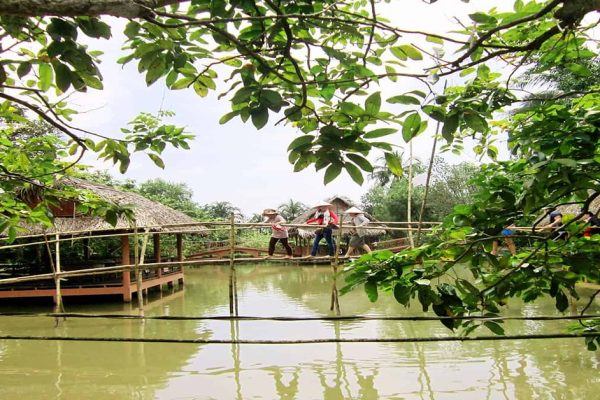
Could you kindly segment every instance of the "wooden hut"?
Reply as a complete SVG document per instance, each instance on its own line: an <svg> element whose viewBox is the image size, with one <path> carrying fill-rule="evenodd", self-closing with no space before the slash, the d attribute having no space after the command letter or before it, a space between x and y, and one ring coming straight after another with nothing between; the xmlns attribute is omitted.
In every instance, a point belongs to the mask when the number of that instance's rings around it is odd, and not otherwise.
<svg viewBox="0 0 600 400"><path fill-rule="evenodd" d="M345 211L351 207L355 206L353 202L349 199L341 196L334 196L324 201L331 204L330 209L334 211L339 217L341 221L342 249L348 245L345 244L351 235L353 230L350 216L345 214ZM314 232L316 228L303 228L290 227L289 232L290 238L295 240L294 256L305 256L309 255L312 247L312 243L315 236ZM368 241L376 241L380 237L386 234L386 226L380 223L373 217L365 211L365 216L372 222L363 230ZM293 220L290 224L305 224L307 220L311 218L315 212L315 208L310 208ZM321 248L319 254L326 254L325 248ZM338 236L339 228L334 231L334 238Z"/></svg>
<svg viewBox="0 0 600 400"><path fill-rule="evenodd" d="M153 256L145 259L145 263L164 263L166 265L143 270L141 288L144 292L163 285L172 286L176 283L183 284L183 271L181 266L167 264L171 261L183 261L183 233L206 235L207 229L192 218L167 206L150 200L138 194L72 177L62 179L60 184L91 192L102 200L132 208L135 222L120 217L114 226L101 218L77 213L75 201L65 200L50 209L54 216L54 225L49 228L39 225L23 225L24 229L17 239L19 243L35 242L35 253L25 265L4 265L1 277L17 277L52 272L53 264L62 271L92 269L110 266L135 264L133 239L137 232L138 243L143 242L144 235L152 235ZM61 296L120 295L126 303L131 301L133 293L138 291L133 270L109 274L101 274L68 279L61 283ZM56 289L52 280L0 285L0 298L56 297ZM90 253L90 241L109 238L117 243L115 251L99 260ZM175 235L176 256L171 260L167 260L161 252L161 235ZM69 258L63 256L75 242L82 243L81 252Z"/></svg>

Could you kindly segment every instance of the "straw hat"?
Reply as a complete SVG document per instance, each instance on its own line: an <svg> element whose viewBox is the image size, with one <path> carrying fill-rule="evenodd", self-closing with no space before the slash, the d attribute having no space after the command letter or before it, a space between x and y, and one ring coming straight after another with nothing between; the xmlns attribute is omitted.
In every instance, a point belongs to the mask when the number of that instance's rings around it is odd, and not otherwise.
<svg viewBox="0 0 600 400"><path fill-rule="evenodd" d="M364 212L356 207L352 206L352 207L348 209L343 213L348 214L364 214Z"/></svg>
<svg viewBox="0 0 600 400"><path fill-rule="evenodd" d="M330 203L323 201L314 205L312 208L329 207L331 206L331 203Z"/></svg>
<svg viewBox="0 0 600 400"><path fill-rule="evenodd" d="M272 215L277 215L278 213L278 211L274 209L270 208L268 208L264 210L262 214L263 216Z"/></svg>

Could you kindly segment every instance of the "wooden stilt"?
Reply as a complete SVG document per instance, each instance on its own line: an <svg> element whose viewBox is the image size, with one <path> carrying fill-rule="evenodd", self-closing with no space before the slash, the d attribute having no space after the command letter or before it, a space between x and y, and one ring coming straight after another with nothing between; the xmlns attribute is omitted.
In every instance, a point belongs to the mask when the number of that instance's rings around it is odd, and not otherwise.
<svg viewBox="0 0 600 400"><path fill-rule="evenodd" d="M61 292L61 283L59 275L56 275L56 273L61 273L60 245L60 240L59 242L60 235L56 234L55 250L55 279L54 277L55 282L56 292L55 301L55 305L57 312L64 312L64 310Z"/></svg>
<svg viewBox="0 0 600 400"><path fill-rule="evenodd" d="M342 239L343 223L343 217L339 217L339 228L336 235L337 239L337 246L335 249L334 258L332 261L332 292L330 309L331 311L335 310L335 315L340 315L340 311L338 295L337 284L337 273L339 262L339 256L340 244ZM338 209L337 214L340 215L339 211Z"/></svg>
<svg viewBox="0 0 600 400"><path fill-rule="evenodd" d="M161 261L161 247L160 234L156 232L153 236L153 240L154 254L155 263L160 263ZM161 278L163 273L162 268L157 269L158 274L158 278Z"/></svg>
<svg viewBox="0 0 600 400"><path fill-rule="evenodd" d="M122 272L123 294L123 302L131 302L131 282L130 271L126 270ZM129 236L121 236L121 253L122 251L121 259L122 257L121 264L124 265L130 265L130 254Z"/></svg>
<svg viewBox="0 0 600 400"><path fill-rule="evenodd" d="M229 301L230 315L237 315L236 310L235 289L234 291L235 283L235 262L234 258L235 246L235 235L234 214L232 213L230 217L230 258L229 262L230 266L229 285Z"/></svg>

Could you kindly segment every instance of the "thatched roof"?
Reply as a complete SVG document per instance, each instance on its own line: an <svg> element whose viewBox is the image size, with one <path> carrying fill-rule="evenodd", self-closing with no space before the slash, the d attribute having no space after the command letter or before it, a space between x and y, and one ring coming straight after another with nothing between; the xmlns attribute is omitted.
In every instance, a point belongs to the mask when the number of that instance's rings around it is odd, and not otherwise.
<svg viewBox="0 0 600 400"><path fill-rule="evenodd" d="M349 235L352 228L351 217L343 213L347 210L355 205L350 199L340 196L335 196L325 201L333 205L329 208L336 213L342 222L342 235ZM376 223L378 221L369 214L365 212L364 215L372 222L367 226L370 228L363 228L365 236L373 237L382 235L386 233L385 226L384 224ZM290 236L299 236L303 238L311 238L315 236L314 231L317 228L300 228L290 227L289 232ZM303 224L315 214L315 208L310 208L289 223L294 224Z"/></svg>
<svg viewBox="0 0 600 400"><path fill-rule="evenodd" d="M131 208L135 217L135 225L140 229L147 228L151 231L188 231L201 234L207 234L207 229L189 216L162 204L148 199L136 193L124 191L104 185L95 183L72 177L66 177L60 181L61 185L90 191L102 200ZM53 227L47 228L40 225L35 225L22 226L27 232L21 232L21 235L52 234L58 233L75 232L89 233L103 231L125 230L132 231L134 227L134 223L122 217L118 219L116 225L112 226L102 218L76 214L68 216L59 216L55 215ZM183 224L187 226L173 226Z"/></svg>
<svg viewBox="0 0 600 400"><path fill-rule="evenodd" d="M566 205L558 206L557 209L564 214L578 215L582 208L583 204L570 204ZM600 212L600 197L598 197L592 201L589 207L589 211L598 216Z"/></svg>

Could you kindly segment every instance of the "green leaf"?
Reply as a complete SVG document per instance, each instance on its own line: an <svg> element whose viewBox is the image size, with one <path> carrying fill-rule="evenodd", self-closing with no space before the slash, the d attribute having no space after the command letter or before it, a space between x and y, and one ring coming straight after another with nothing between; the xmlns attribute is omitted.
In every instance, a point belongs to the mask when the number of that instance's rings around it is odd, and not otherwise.
<svg viewBox="0 0 600 400"><path fill-rule="evenodd" d="M456 114L451 114L446 116L442 130L442 135L448 142L452 142L454 137L453 136L454 132L457 130L459 122L459 116Z"/></svg>
<svg viewBox="0 0 600 400"><path fill-rule="evenodd" d="M371 116L375 116L379 113L381 106L381 97L380 92L376 92L371 95L366 99L365 104L365 110L367 114Z"/></svg>
<svg viewBox="0 0 600 400"><path fill-rule="evenodd" d="M556 309L562 312L566 310L567 309L569 304L567 296L566 296L562 290L559 290L556 295Z"/></svg>
<svg viewBox="0 0 600 400"><path fill-rule="evenodd" d="M419 113L415 112L411 114L404 120L402 132L403 138L407 144L411 140L418 134L421 127L421 118Z"/></svg>
<svg viewBox="0 0 600 400"><path fill-rule="evenodd" d="M367 280L367 281L364 285L364 289L367 295L368 299L372 302L376 302L378 298L377 282L371 280Z"/></svg>
<svg viewBox="0 0 600 400"><path fill-rule="evenodd" d="M148 155L150 159L154 162L155 165L162 169L166 168L163 161L158 155L150 153Z"/></svg>
<svg viewBox="0 0 600 400"><path fill-rule="evenodd" d="M417 105L420 105L420 100L414 97L406 95L398 95L387 99L387 102L393 104Z"/></svg>
<svg viewBox="0 0 600 400"><path fill-rule="evenodd" d="M252 120L253 125L259 130L265 126L267 124L269 116L268 113L268 109L265 107L260 107L260 108L252 110L250 113Z"/></svg>
<svg viewBox="0 0 600 400"><path fill-rule="evenodd" d="M263 90L260 96L263 103L265 105L272 110L277 112L280 110L283 103L283 99L279 93L271 90Z"/></svg>
<svg viewBox="0 0 600 400"><path fill-rule="evenodd" d="M468 112L463 115L463 117L466 123L470 128L477 132L483 132L481 133L487 132L488 126L487 122L481 115L469 112Z"/></svg>
<svg viewBox="0 0 600 400"><path fill-rule="evenodd" d="M52 63L56 77L56 84L59 89L64 93L68 90L71 84L71 72L69 68L65 65L58 61Z"/></svg>
<svg viewBox="0 0 600 400"><path fill-rule="evenodd" d="M324 177L324 184L326 185L332 181L338 176L340 175L342 168L341 164L337 163L332 163L326 170Z"/></svg>
<svg viewBox="0 0 600 400"><path fill-rule="evenodd" d="M385 158L388 168L394 175L399 176L399 177L403 175L403 170L401 161L395 154L386 152L387 153L384 153Z"/></svg>
<svg viewBox="0 0 600 400"><path fill-rule="evenodd" d="M287 149L287 151L291 151L300 147L304 147L309 145L312 144L313 139L314 140L315 136L311 135L305 135L298 137L291 142Z"/></svg>
<svg viewBox="0 0 600 400"><path fill-rule="evenodd" d="M481 12L475 12L477 13L469 14L469 16L474 22L481 23L493 23L497 20L495 18Z"/></svg>
<svg viewBox="0 0 600 400"><path fill-rule="evenodd" d="M446 114L444 109L442 107L430 105L427 105L422 107L422 111L430 117L435 120L440 122L444 122L446 118Z"/></svg>
<svg viewBox="0 0 600 400"><path fill-rule="evenodd" d="M555 159L554 161L557 163L573 168L577 168L578 165L576 160L570 159L560 158L562 159Z"/></svg>
<svg viewBox="0 0 600 400"><path fill-rule="evenodd" d="M106 222L113 226L116 226L118 219L118 217L115 211L113 210L107 210L105 215L104 218Z"/></svg>
<svg viewBox="0 0 600 400"><path fill-rule="evenodd" d="M94 38L99 38L110 39L111 35L111 29L109 25L101 21L96 18L78 18L78 24L81 30L88 36Z"/></svg>
<svg viewBox="0 0 600 400"><path fill-rule="evenodd" d="M364 181L364 178L360 169L353 164L351 163L345 163L345 168L353 180L355 182L360 185L362 185Z"/></svg>
<svg viewBox="0 0 600 400"><path fill-rule="evenodd" d="M408 305L410 298L410 293L411 293L409 288L402 285L402 284L399 283L394 286L393 294L397 302L406 306Z"/></svg>
<svg viewBox="0 0 600 400"><path fill-rule="evenodd" d="M53 74L52 67L47 63L41 63L39 66L39 86L42 91L47 91L51 86L53 82Z"/></svg>
<svg viewBox="0 0 600 400"><path fill-rule="evenodd" d="M380 137L392 134L397 132L398 130L395 128L380 128L372 131L368 132L363 135L363 138L367 139L371 139Z"/></svg>
<svg viewBox="0 0 600 400"><path fill-rule="evenodd" d="M414 47L410 45L401 45L390 48L393 55L400 60L405 61L409 58L416 60L422 60L423 58L422 53Z"/></svg>
<svg viewBox="0 0 600 400"><path fill-rule="evenodd" d="M498 335L503 335L505 334L504 330L501 325L496 322L492 321L487 321L482 324L495 334Z"/></svg>
<svg viewBox="0 0 600 400"><path fill-rule="evenodd" d="M21 62L18 67L17 70L17 74L19 78L23 78L25 76L31 71L32 65L30 62Z"/></svg>
<svg viewBox="0 0 600 400"><path fill-rule="evenodd" d="M341 102L340 107L341 111L349 115L349 116L358 117L364 115L364 110L359 106L353 103L349 102Z"/></svg>
<svg viewBox="0 0 600 400"><path fill-rule="evenodd" d="M219 121L219 124L223 125L224 124L225 124L233 118L239 115L239 111L232 111L222 116Z"/></svg>
<svg viewBox="0 0 600 400"><path fill-rule="evenodd" d="M577 75L581 77L588 77L592 75L592 73L586 66L579 64L571 63L566 65L567 68L572 72Z"/></svg>
<svg viewBox="0 0 600 400"><path fill-rule="evenodd" d="M437 44L442 44L444 43L443 39L429 35L426 36L426 41Z"/></svg>
<svg viewBox="0 0 600 400"><path fill-rule="evenodd" d="M373 171L373 167L369 161L365 158L357 154L347 154L347 158L349 159L356 164L363 170L368 172L372 172Z"/></svg>

